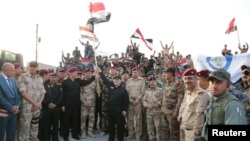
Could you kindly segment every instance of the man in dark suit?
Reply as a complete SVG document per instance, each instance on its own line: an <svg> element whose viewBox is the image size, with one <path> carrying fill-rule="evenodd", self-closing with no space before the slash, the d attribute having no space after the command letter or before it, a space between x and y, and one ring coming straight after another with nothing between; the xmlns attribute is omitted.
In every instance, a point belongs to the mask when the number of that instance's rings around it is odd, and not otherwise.
<svg viewBox="0 0 250 141"><path fill-rule="evenodd" d="M0 109L6 110L7 112L6 114L9 116L5 117L0 117L0 141L4 141L5 135L6 133L6 140L9 141L15 141L16 132L17 116L18 111L19 113L19 108L21 105L21 99L17 85L17 84L13 78L11 77L14 76L15 68L14 70L14 65L10 63L4 63L2 67L2 72L0 75Z"/></svg>

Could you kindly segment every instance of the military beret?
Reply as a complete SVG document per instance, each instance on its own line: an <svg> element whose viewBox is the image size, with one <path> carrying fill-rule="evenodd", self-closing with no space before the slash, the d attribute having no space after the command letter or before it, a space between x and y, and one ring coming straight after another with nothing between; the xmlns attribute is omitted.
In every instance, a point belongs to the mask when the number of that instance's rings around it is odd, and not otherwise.
<svg viewBox="0 0 250 141"><path fill-rule="evenodd" d="M183 76L185 76L196 75L197 73L195 69L187 69L183 72Z"/></svg>
<svg viewBox="0 0 250 141"><path fill-rule="evenodd" d="M53 72L54 73L50 73L49 76L57 76L57 74Z"/></svg>
<svg viewBox="0 0 250 141"><path fill-rule="evenodd" d="M115 66L111 66L110 69L116 69L116 67Z"/></svg>
<svg viewBox="0 0 250 141"><path fill-rule="evenodd" d="M77 72L78 75L82 75L83 73L80 71Z"/></svg>
<svg viewBox="0 0 250 141"><path fill-rule="evenodd" d="M19 68L20 66L20 64L18 63L13 63L15 69Z"/></svg>
<svg viewBox="0 0 250 141"><path fill-rule="evenodd" d="M29 66L38 67L38 63L35 61L31 61L29 64Z"/></svg>
<svg viewBox="0 0 250 141"><path fill-rule="evenodd" d="M48 69L40 69L39 72L40 75L48 74L49 73Z"/></svg>
<svg viewBox="0 0 250 141"><path fill-rule="evenodd" d="M155 77L151 77L148 81L156 80L156 78Z"/></svg>
<svg viewBox="0 0 250 141"><path fill-rule="evenodd" d="M113 79L121 79L121 76L119 75L115 75L117 76L113 77Z"/></svg>
<svg viewBox="0 0 250 141"><path fill-rule="evenodd" d="M126 70L121 74L128 74L130 73Z"/></svg>
<svg viewBox="0 0 250 141"><path fill-rule="evenodd" d="M222 80L226 80L230 81L230 72L229 74L226 70L222 69L219 69L217 70L210 73L209 74L209 78L208 76L207 80L210 80L214 78L215 79L222 81Z"/></svg>
<svg viewBox="0 0 250 141"><path fill-rule="evenodd" d="M202 77L208 77L208 76L210 72L209 70L199 70L201 71L197 72L197 76Z"/></svg>
<svg viewBox="0 0 250 141"><path fill-rule="evenodd" d="M137 71L138 69L138 67L134 67L133 66L132 71Z"/></svg>
<svg viewBox="0 0 250 141"><path fill-rule="evenodd" d="M78 70L77 69L76 67L70 67L68 70L69 73L72 73Z"/></svg>
<svg viewBox="0 0 250 141"><path fill-rule="evenodd" d="M63 68L62 68L57 71L59 72L63 72L67 71Z"/></svg>
<svg viewBox="0 0 250 141"><path fill-rule="evenodd" d="M86 68L84 72L85 72L85 73L90 71L90 72L94 71L90 68Z"/></svg>

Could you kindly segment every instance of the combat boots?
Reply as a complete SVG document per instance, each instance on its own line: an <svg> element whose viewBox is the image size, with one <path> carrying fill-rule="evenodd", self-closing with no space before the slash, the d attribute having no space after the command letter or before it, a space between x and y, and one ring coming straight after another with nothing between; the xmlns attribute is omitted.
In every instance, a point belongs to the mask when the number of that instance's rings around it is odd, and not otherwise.
<svg viewBox="0 0 250 141"><path fill-rule="evenodd" d="M106 135L106 134L103 130L100 134L100 136L102 136Z"/></svg>
<svg viewBox="0 0 250 141"><path fill-rule="evenodd" d="M90 132L89 130L88 134L90 137L95 138L96 136L92 133L94 132Z"/></svg>
<svg viewBox="0 0 250 141"><path fill-rule="evenodd" d="M129 134L126 138L127 140L131 140L134 139L134 134Z"/></svg>
<svg viewBox="0 0 250 141"><path fill-rule="evenodd" d="M86 132L82 132L81 138L82 137L84 140L86 137Z"/></svg>

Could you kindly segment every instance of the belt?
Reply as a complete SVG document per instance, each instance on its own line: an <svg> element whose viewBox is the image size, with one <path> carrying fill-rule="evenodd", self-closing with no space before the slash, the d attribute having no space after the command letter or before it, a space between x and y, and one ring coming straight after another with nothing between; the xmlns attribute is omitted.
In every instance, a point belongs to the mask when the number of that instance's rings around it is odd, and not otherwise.
<svg viewBox="0 0 250 141"><path fill-rule="evenodd" d="M154 110L158 111L162 109L160 108L154 108L153 110Z"/></svg>
<svg viewBox="0 0 250 141"><path fill-rule="evenodd" d="M133 100L136 100L136 97L129 97Z"/></svg>
<svg viewBox="0 0 250 141"><path fill-rule="evenodd" d="M194 129L185 128L185 130L192 130Z"/></svg>

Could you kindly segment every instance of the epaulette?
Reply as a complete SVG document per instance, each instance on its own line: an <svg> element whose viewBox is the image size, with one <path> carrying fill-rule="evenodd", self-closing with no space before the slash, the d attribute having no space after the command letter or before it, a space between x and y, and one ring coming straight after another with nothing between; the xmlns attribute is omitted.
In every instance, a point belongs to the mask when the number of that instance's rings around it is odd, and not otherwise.
<svg viewBox="0 0 250 141"><path fill-rule="evenodd" d="M142 77L138 77L139 80L144 80L144 78Z"/></svg>
<svg viewBox="0 0 250 141"><path fill-rule="evenodd" d="M204 93L205 92L200 90L196 92L198 93L196 94L200 95Z"/></svg>
<svg viewBox="0 0 250 141"><path fill-rule="evenodd" d="M160 91L163 90L162 88L158 87L156 87L156 90Z"/></svg>

